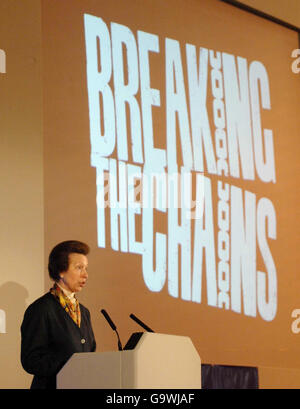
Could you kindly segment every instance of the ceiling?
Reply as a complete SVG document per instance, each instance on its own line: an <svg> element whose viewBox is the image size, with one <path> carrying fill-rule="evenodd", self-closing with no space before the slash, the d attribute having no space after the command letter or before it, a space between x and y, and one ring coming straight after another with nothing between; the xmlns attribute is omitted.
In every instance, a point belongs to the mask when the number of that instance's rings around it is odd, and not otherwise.
<svg viewBox="0 0 300 409"><path fill-rule="evenodd" d="M300 0L240 0L235 3L242 3L247 6L251 7L262 12L285 22L300 29Z"/></svg>

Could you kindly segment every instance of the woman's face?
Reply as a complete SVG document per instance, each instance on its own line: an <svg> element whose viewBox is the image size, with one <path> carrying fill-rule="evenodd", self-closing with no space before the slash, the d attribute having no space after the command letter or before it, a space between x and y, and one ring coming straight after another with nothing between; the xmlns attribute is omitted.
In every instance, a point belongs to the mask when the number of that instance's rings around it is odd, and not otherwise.
<svg viewBox="0 0 300 409"><path fill-rule="evenodd" d="M72 292L79 292L83 288L87 281L88 275L87 270L88 264L88 260L86 256L82 254L76 253L70 253L69 256L69 266L66 272L60 272L61 281L60 279L59 284L65 289Z"/></svg>

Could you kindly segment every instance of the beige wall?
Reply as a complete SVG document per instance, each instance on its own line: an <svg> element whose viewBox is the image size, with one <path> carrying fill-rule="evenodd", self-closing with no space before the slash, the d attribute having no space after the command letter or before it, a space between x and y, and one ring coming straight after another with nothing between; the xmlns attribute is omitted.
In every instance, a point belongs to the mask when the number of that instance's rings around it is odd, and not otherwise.
<svg viewBox="0 0 300 409"><path fill-rule="evenodd" d="M0 0L0 49L4 50L6 57L6 73L0 73L0 227L1 268L0 276L0 388L28 388L32 378L22 370L20 362L20 326L25 307L44 292L43 259L43 191L42 128L41 68L40 0Z"/></svg>

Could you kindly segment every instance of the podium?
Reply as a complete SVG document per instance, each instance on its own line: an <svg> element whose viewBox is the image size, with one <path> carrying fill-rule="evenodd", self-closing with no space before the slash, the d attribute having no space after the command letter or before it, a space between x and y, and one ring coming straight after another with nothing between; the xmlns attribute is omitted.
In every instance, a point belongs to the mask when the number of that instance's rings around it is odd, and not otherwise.
<svg viewBox="0 0 300 409"><path fill-rule="evenodd" d="M133 333L123 351L98 353L94 352L74 353L57 375L57 389L201 389L201 361L198 353L189 337L152 333Z"/></svg>

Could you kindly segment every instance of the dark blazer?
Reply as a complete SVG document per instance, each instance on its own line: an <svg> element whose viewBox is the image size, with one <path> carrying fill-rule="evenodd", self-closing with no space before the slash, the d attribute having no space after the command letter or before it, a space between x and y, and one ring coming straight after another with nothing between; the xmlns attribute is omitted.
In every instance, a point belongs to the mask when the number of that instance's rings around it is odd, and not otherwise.
<svg viewBox="0 0 300 409"><path fill-rule="evenodd" d="M90 318L90 314L87 308L80 304L81 316L81 326L79 328L53 295L49 292L32 303L25 312L23 321L21 327L21 362L24 369L29 373L34 375L31 387L33 389L52 389L56 388L56 375L72 355L73 353L82 352L93 352L96 348L96 344Z"/></svg>

